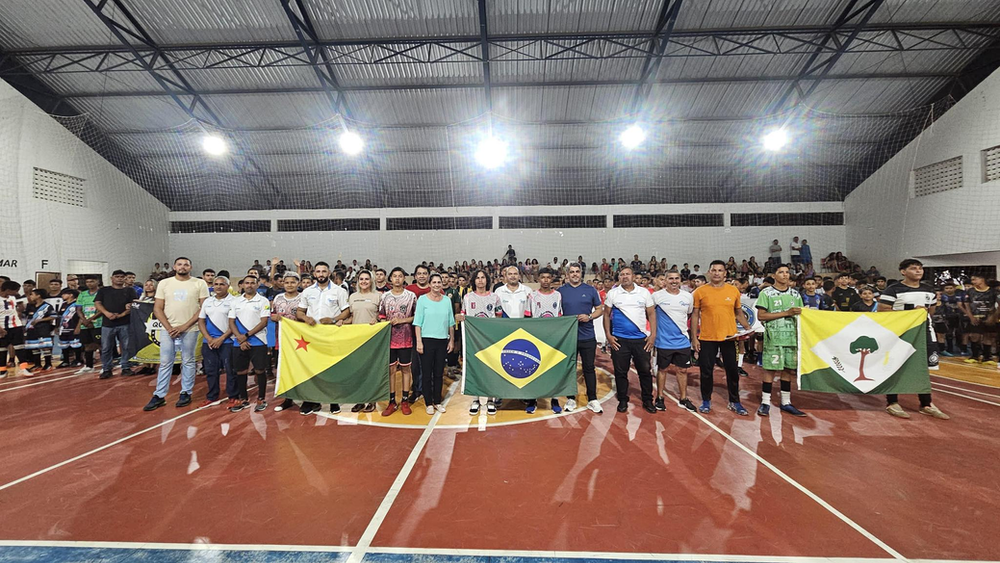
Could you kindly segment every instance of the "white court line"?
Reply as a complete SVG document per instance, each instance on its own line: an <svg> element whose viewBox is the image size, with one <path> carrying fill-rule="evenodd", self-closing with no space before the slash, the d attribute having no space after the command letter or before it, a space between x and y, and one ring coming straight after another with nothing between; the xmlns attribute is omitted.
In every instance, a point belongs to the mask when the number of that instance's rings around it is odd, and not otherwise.
<svg viewBox="0 0 1000 563"><path fill-rule="evenodd" d="M34 375L31 377L25 377L18 375L14 375L12 370L8 370L8 376L0 381L0 386L12 385L22 383L45 380L50 377L72 374L76 371L68 368L63 372L63 368L57 368L52 371Z"/></svg>
<svg viewBox="0 0 1000 563"><path fill-rule="evenodd" d="M424 448L440 417L441 412L435 412L422 434L414 446L406 461L376 511L358 542L348 558L347 563L361 563L375 536L401 490ZM448 393L441 404L446 407L458 386L457 381L449 387Z"/></svg>
<svg viewBox="0 0 1000 563"><path fill-rule="evenodd" d="M37 381L23 385L4 389L0 389L0 393L3 393L36 386L54 382L81 376L86 375L94 375L92 374L72 374L56 378Z"/></svg>
<svg viewBox="0 0 1000 563"><path fill-rule="evenodd" d="M413 555L417 558L428 555L489 558L488 557L560 558L589 560L598 559L622 560L627 559L657 561L703 561L739 563L890 563L896 561L891 558L867 558L745 555L680 553L648 553L569 551L547 551L390 547L370 547L368 553ZM355 550L352 546L284 545L272 544L215 544L181 543L107 542L100 541L0 540L0 547L17 547L155 550L289 552L318 552L341 553ZM910 559L910 563L1000 563L1000 561L970 560Z"/></svg>
<svg viewBox="0 0 1000 563"><path fill-rule="evenodd" d="M931 377L935 377L972 385L993 389L1000 390L1000 387L968 381L961 379L944 376L936 374L931 374Z"/></svg>
<svg viewBox="0 0 1000 563"><path fill-rule="evenodd" d="M996 393L989 393L973 390L958 386L955 386L937 382L932 382L932 386L948 388L949 389L954 389L965 392L989 397L997 399L1000 399L1000 394Z"/></svg>
<svg viewBox="0 0 1000 563"><path fill-rule="evenodd" d="M857 523L838 510L826 501L786 474L764 458L710 421L697 411L689 413L696 417L713 430L757 460L762 465L769 469L774 473L818 504L873 543L896 559L902 561L908 561L904 556ZM664 390L663 393L676 401L678 400L673 394ZM629 370L634 374L634 370Z"/></svg>
<svg viewBox="0 0 1000 563"><path fill-rule="evenodd" d="M49 472L89 456L100 452L138 436L144 434L180 419L195 413L212 407L218 405L221 401L216 401L208 405L201 407L197 407L173 418L163 421L151 427L139 431L74 457L35 472L0 486L1 491ZM247 389L249 390L255 388L256 384Z"/></svg>
<svg viewBox="0 0 1000 563"><path fill-rule="evenodd" d="M935 392L948 394L987 404L995 406L1000 406L1000 403L988 401L975 397L967 395L944 390L936 387L931 386Z"/></svg>

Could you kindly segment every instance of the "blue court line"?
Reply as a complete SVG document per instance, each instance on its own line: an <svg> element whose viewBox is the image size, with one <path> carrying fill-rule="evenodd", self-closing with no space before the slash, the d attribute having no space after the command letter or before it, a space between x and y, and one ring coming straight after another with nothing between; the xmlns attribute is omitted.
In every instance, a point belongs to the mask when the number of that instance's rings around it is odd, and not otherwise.
<svg viewBox="0 0 1000 563"><path fill-rule="evenodd" d="M137 548L95 548L73 547L9 546L0 547L0 562L5 563L128 563L132 562L169 563L334 563L346 561L350 553L342 552L263 551L224 550L147 549Z"/></svg>

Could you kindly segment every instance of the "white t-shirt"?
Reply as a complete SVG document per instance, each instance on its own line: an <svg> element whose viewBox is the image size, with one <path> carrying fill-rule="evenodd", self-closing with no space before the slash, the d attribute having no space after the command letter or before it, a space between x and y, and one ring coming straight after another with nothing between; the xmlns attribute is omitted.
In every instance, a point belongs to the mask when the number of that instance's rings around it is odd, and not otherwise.
<svg viewBox="0 0 1000 563"><path fill-rule="evenodd" d="M305 306L306 315L318 322L321 318L335 318L349 307L347 291L341 287L330 282L326 289L321 289L318 284L314 284L302 291L302 302Z"/></svg>
<svg viewBox="0 0 1000 563"><path fill-rule="evenodd" d="M510 290L508 286L504 285L496 289L495 293L500 299L502 314L502 318L524 318L526 313L530 314L530 306L529 301L531 296L532 290L523 284L519 284L515 290Z"/></svg>
<svg viewBox="0 0 1000 563"><path fill-rule="evenodd" d="M249 300L242 294L233 300L228 316L229 319L235 319L237 328L240 334L245 334L257 326L262 319L269 318L270 314L270 304L264 296L256 294ZM247 339L251 346L267 346L267 324L261 330ZM239 344L234 335L233 342L235 346Z"/></svg>
<svg viewBox="0 0 1000 563"><path fill-rule="evenodd" d="M206 328L209 334L212 338L217 338L229 330L228 324L229 312L236 298L228 294L222 299L218 299L214 294L203 302L199 316L200 319L205 319Z"/></svg>
<svg viewBox="0 0 1000 563"><path fill-rule="evenodd" d="M799 256L800 254L801 247L801 243L794 241L790 243L791 255L792 256Z"/></svg>

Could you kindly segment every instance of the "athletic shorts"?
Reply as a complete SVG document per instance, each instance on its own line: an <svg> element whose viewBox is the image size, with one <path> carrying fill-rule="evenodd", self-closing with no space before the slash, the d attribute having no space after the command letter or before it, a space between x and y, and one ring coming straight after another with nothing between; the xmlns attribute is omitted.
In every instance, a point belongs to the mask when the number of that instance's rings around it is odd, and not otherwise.
<svg viewBox="0 0 1000 563"><path fill-rule="evenodd" d="M79 337L81 344L85 346L100 343L100 338L101 328L81 328L80 331Z"/></svg>
<svg viewBox="0 0 1000 563"><path fill-rule="evenodd" d="M33 350L52 349L52 338L43 336L33 336L25 340L24 348L28 350Z"/></svg>
<svg viewBox="0 0 1000 563"><path fill-rule="evenodd" d="M774 371L778 371L786 369L797 369L797 347L788 347L772 346L770 347L765 347L762 352L762 366L765 370Z"/></svg>
<svg viewBox="0 0 1000 563"><path fill-rule="evenodd" d="M390 349L389 361L389 365L397 364L403 367L410 366L412 362L412 348L405 348L403 349Z"/></svg>
<svg viewBox="0 0 1000 563"><path fill-rule="evenodd" d="M992 335L996 333L998 328L997 324L988 324L981 322L977 325L968 322L966 332L976 334Z"/></svg>
<svg viewBox="0 0 1000 563"><path fill-rule="evenodd" d="M662 370L671 365L682 368L690 367L690 362L691 358L690 349L679 349L675 350L656 348L657 359L656 364L658 370Z"/></svg>
<svg viewBox="0 0 1000 563"><path fill-rule="evenodd" d="M23 327L14 327L9 329L8 328L4 337L0 338L0 347L5 348L9 346L20 346L24 344L24 334Z"/></svg>
<svg viewBox="0 0 1000 563"><path fill-rule="evenodd" d="M233 367L236 372L241 372L247 370L252 363L254 371L263 372L269 364L266 346L251 346L249 350L244 350L237 346L233 346Z"/></svg>

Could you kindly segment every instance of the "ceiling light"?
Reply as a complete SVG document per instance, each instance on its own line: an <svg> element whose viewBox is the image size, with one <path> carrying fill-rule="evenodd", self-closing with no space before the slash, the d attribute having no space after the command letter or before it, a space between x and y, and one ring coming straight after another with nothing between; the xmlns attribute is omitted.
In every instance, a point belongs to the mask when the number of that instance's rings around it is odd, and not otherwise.
<svg viewBox="0 0 1000 563"><path fill-rule="evenodd" d="M783 129L777 129L766 134L762 139L763 146L766 150L773 151L780 151L788 142L788 137L787 132Z"/></svg>
<svg viewBox="0 0 1000 563"><path fill-rule="evenodd" d="M481 141L475 153L475 159L483 166L488 169L494 169L500 167L506 161L508 148L506 142L491 136L486 138Z"/></svg>
<svg viewBox="0 0 1000 563"><path fill-rule="evenodd" d="M227 145L225 140L221 137L217 135L205 135L202 141L202 147L207 153L213 156L218 156L227 152Z"/></svg>
<svg viewBox="0 0 1000 563"><path fill-rule="evenodd" d="M339 145L341 150L345 153L352 156L359 154L362 150L364 145L363 141L359 135L351 131L346 131L339 137Z"/></svg>
<svg viewBox="0 0 1000 563"><path fill-rule="evenodd" d="M646 138L646 133L639 125L634 124L621 133L619 139L626 149L630 150L635 148L641 144Z"/></svg>

